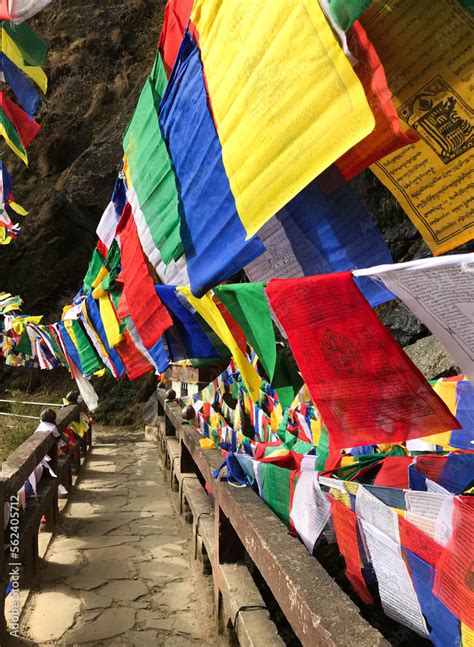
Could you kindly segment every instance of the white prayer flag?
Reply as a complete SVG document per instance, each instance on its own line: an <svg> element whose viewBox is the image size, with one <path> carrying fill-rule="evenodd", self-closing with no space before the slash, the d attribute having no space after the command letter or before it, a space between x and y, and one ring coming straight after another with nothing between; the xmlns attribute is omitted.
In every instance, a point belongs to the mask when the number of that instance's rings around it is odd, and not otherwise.
<svg viewBox="0 0 474 647"><path fill-rule="evenodd" d="M474 253L432 258L391 265L382 265L353 272L356 277L367 276L380 279L388 289L398 296L444 345L450 354L470 381L474 384Z"/></svg>

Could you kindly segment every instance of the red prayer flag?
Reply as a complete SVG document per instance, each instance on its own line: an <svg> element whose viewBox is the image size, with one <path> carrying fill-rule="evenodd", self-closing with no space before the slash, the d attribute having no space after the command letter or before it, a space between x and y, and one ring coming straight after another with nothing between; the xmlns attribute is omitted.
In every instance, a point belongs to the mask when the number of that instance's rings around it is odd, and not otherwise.
<svg viewBox="0 0 474 647"><path fill-rule="evenodd" d="M392 95L388 87L384 69L376 51L361 24L357 20L347 33L349 49L354 55L358 62L354 69L363 87L375 119L375 128L372 132L344 154L336 163L344 178L349 179L391 152L419 140L419 135L411 128L405 132L402 131L397 113L392 101Z"/></svg>
<svg viewBox="0 0 474 647"><path fill-rule="evenodd" d="M237 322L232 316L229 311L219 299L214 294L213 300L220 312L225 321L226 324L237 343L241 351L245 355L247 351L247 343L246 336L240 325Z"/></svg>
<svg viewBox="0 0 474 647"><path fill-rule="evenodd" d="M344 558L346 565L346 576L359 596L365 604L373 604L373 599L362 574L357 535L357 517L355 513L337 500L329 496L331 507L331 512L337 541L339 549Z"/></svg>
<svg viewBox="0 0 474 647"><path fill-rule="evenodd" d="M272 279L267 286L267 292L271 305L286 333L296 361L330 435L331 442L335 449L365 445L396 442L442 432L461 427L457 421L379 319L355 284L350 271L295 279Z"/></svg>
<svg viewBox="0 0 474 647"><path fill-rule="evenodd" d="M8 4L8 0L0 0L0 19L3 20L10 20L11 18L9 11Z"/></svg>
<svg viewBox="0 0 474 647"><path fill-rule="evenodd" d="M122 274L124 286L123 290L131 318L144 345L148 349L152 348L159 340L163 334L172 324L172 320L167 310L156 293L153 280L149 273L140 243L137 230L130 205L127 203L117 228L120 241L122 268Z"/></svg>
<svg viewBox="0 0 474 647"><path fill-rule="evenodd" d="M168 0L165 10L163 25L158 44L162 57L166 73L169 78L177 56L183 37L184 32L188 25L193 5L193 0Z"/></svg>
<svg viewBox="0 0 474 647"><path fill-rule="evenodd" d="M413 457L407 456L388 456L383 459L382 465L374 481L374 485L379 486L405 489L409 489L409 476L408 469L410 464L414 461Z"/></svg>
<svg viewBox="0 0 474 647"><path fill-rule="evenodd" d="M125 368L128 377L131 382L146 374L151 371L154 371L154 367L149 362L136 347L128 332L126 330L123 339L115 348L119 355Z"/></svg>
<svg viewBox="0 0 474 647"><path fill-rule="evenodd" d="M443 551L443 547L416 526L402 517L398 516L400 535L400 542L402 547L406 548L433 567L436 567Z"/></svg>
<svg viewBox="0 0 474 647"><path fill-rule="evenodd" d="M32 142L42 127L24 111L11 100L9 98L4 92L0 92L0 106L17 131L24 148L26 149Z"/></svg>
<svg viewBox="0 0 474 647"><path fill-rule="evenodd" d="M453 528L453 534L448 544L445 548L437 565L433 592L455 616L470 628L474 630L474 555L472 545L472 539L474 535L474 507L466 504L458 499L454 499Z"/></svg>
<svg viewBox="0 0 474 647"><path fill-rule="evenodd" d="M418 456L414 459L416 470L434 482L438 483L448 460L448 456L442 456L434 454L429 454Z"/></svg>

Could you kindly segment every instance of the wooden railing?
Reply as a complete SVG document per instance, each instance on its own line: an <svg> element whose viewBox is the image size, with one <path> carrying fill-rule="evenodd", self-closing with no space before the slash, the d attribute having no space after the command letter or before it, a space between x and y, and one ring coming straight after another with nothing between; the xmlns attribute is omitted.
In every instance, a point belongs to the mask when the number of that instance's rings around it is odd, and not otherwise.
<svg viewBox="0 0 474 647"><path fill-rule="evenodd" d="M251 488L237 488L213 477L213 473L223 462L222 456L218 450L200 450L200 436L190 425L183 424L181 409L176 402L168 400L164 392L159 392L157 439L163 450L172 489L179 491L180 508L187 521L193 524L196 554L202 558L204 571L212 569L216 612L222 628L231 626L240 645L282 646L284 642L271 618L270 611L248 568L249 561L263 580L298 641L304 646L318 646L345 647L351 643L361 647L373 647L387 644L381 634L361 617L359 610L317 560L311 556L300 542L289 534L287 528Z"/></svg>
<svg viewBox="0 0 474 647"><path fill-rule="evenodd" d="M57 439L50 433L34 433L19 447L14 451L2 465L0 476L0 523L6 514L10 517L4 531L4 550L0 552L1 589L0 594L0 645L6 644L7 626L5 615L5 601L8 585L13 586L14 591L31 586L37 574L39 561L38 544L38 537L41 521L45 516L45 528L53 531L58 521L58 486L61 482L69 494L72 487L72 474L81 471L81 457L85 456L92 443L92 433L90 429L83 438L78 440L77 449L74 456L70 454L58 457ZM58 478L51 477L45 468L42 479L36 484L36 494L27 498L25 510L20 511L18 507L18 492L33 472L47 455L49 459L49 465ZM78 419L84 406L81 402L63 408L56 414L56 425L59 432L64 432L71 422ZM54 411L49 411L50 419L54 419Z"/></svg>

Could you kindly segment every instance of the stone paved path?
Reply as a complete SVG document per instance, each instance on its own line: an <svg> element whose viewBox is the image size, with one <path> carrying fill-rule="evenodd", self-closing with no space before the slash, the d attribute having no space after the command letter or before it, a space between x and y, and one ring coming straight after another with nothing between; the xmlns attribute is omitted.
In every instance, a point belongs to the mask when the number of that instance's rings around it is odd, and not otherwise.
<svg viewBox="0 0 474 647"><path fill-rule="evenodd" d="M117 430L103 430L95 435L94 446L70 502L62 515L58 532L49 548L38 585L33 592L21 621L23 635L37 645L73 646L77 645L126 647L176 647L198 645L220 646L227 643L217 636L212 618L212 592L210 582L202 576L194 562L190 528L180 519L159 463L159 452L155 446L143 440L143 434Z"/></svg>

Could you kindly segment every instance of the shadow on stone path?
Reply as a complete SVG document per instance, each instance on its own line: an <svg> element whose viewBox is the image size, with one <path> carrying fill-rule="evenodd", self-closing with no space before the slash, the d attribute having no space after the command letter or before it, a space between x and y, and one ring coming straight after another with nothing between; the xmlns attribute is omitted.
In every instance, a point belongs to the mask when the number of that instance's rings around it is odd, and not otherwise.
<svg viewBox="0 0 474 647"><path fill-rule="evenodd" d="M201 575L194 561L190 529L179 516L159 462L159 451L153 444L143 441L143 433L102 429L95 434L95 443L70 501L62 515L57 532L47 552L46 559L21 621L22 635L37 645L73 646L77 645L126 647L176 647L193 645L226 645L226 641L217 635L212 614L212 583Z"/></svg>

